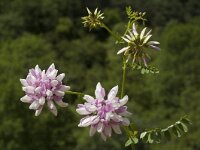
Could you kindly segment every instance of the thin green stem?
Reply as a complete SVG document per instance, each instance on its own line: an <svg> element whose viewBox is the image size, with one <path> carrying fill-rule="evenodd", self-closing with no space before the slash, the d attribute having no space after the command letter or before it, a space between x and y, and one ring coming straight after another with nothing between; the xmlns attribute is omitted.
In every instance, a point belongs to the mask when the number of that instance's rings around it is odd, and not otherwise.
<svg viewBox="0 0 200 150"><path fill-rule="evenodd" d="M78 95L83 96L85 94L80 92L67 91L64 93L74 95Z"/></svg>
<svg viewBox="0 0 200 150"><path fill-rule="evenodd" d="M101 23L101 27L107 30L117 41L121 41L121 37L120 37L113 32L110 28L103 23Z"/></svg>
<svg viewBox="0 0 200 150"><path fill-rule="evenodd" d="M124 94L125 86L126 72L126 68L127 66L125 57L123 57L123 64L122 71L123 69L122 78L122 85L121 94L121 98L123 98ZM124 129L129 139L130 138L131 139L134 144L132 137L129 132L130 131L127 131L126 127L123 126ZM134 146L132 143L131 146L132 150L135 150Z"/></svg>
<svg viewBox="0 0 200 150"><path fill-rule="evenodd" d="M127 137L131 139L132 143L134 143L134 142L131 135L130 136L129 129L128 131L124 125L123 128L125 131L127 135ZM131 144L131 146L132 150L134 150L135 149L133 144Z"/></svg>
<svg viewBox="0 0 200 150"><path fill-rule="evenodd" d="M125 32L124 33L124 37L126 35L130 27L131 23L130 19L127 24L127 27Z"/></svg>
<svg viewBox="0 0 200 150"><path fill-rule="evenodd" d="M125 83L126 75L126 68L127 66L126 61L124 56L123 59L123 64L122 71L123 69L122 78L121 92L121 98L123 98L124 94Z"/></svg>

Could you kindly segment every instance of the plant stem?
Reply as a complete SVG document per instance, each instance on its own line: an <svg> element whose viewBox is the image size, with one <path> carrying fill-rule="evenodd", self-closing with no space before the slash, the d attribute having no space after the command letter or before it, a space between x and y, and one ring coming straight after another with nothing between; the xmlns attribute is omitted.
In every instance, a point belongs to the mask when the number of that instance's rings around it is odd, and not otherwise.
<svg viewBox="0 0 200 150"><path fill-rule="evenodd" d="M123 65L122 70L123 68L122 82L121 96L122 99L124 95L125 82L126 76L126 68L127 66L126 61L124 56L123 59ZM132 139L132 137L129 132L129 130L128 132L124 126L124 129L129 139L130 137L133 143L134 143ZM131 149L134 150L135 150L134 146L135 145L131 144Z"/></svg>
<svg viewBox="0 0 200 150"><path fill-rule="evenodd" d="M107 30L117 41L121 41L121 37L120 37L113 33L111 29L103 23L101 23L101 27Z"/></svg>
<svg viewBox="0 0 200 150"><path fill-rule="evenodd" d="M129 129L128 131L124 125L123 127L124 131L125 131L128 138L129 139L130 138L133 143L132 142L131 147L132 148L130 149L135 150L134 145L133 144L134 142L129 132Z"/></svg>
<svg viewBox="0 0 200 150"><path fill-rule="evenodd" d="M127 24L127 26L126 30L123 35L124 37L126 35L130 27L131 23L130 19Z"/></svg>
<svg viewBox="0 0 200 150"><path fill-rule="evenodd" d="M121 88L122 86L121 91L121 98L123 98L124 94L125 83L126 75L126 61L124 56L123 59L123 64L122 71L123 69L122 83Z"/></svg>
<svg viewBox="0 0 200 150"><path fill-rule="evenodd" d="M68 94L77 95L83 96L85 94L80 92L67 91L64 93Z"/></svg>

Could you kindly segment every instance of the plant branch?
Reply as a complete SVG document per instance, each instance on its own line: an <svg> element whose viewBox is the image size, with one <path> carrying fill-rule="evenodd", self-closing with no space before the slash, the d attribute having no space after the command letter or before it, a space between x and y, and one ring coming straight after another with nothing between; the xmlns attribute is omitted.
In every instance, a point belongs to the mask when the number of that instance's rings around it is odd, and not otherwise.
<svg viewBox="0 0 200 150"><path fill-rule="evenodd" d="M86 94L79 92L67 91L64 93L74 95L78 95L82 96Z"/></svg>
<svg viewBox="0 0 200 150"><path fill-rule="evenodd" d="M122 79L122 83L121 88L122 86L121 91L121 98L123 98L124 94L125 83L126 75L126 71L127 63L126 65L125 55L123 58L123 67L122 68L123 72Z"/></svg>
<svg viewBox="0 0 200 150"><path fill-rule="evenodd" d="M103 23L101 23L101 27L107 30L117 41L121 41L121 37L117 36L110 28Z"/></svg>

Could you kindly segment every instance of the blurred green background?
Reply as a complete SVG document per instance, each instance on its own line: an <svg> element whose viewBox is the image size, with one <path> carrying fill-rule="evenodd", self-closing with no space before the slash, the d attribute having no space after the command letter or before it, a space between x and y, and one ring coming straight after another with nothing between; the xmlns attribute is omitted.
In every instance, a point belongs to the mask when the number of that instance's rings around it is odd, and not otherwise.
<svg viewBox="0 0 200 150"><path fill-rule="evenodd" d="M123 147L126 139L125 136L117 135L105 142L97 135L92 138L88 136L88 129L77 127L80 117L75 111L76 104L82 101L78 96L66 95L64 101L71 103L70 107L64 108L59 108L59 114L55 118L46 108L39 117L34 117L34 111L30 111L27 104L24 104L19 100L24 94L21 89L20 78L25 78L29 69L39 64L42 69L46 69L53 61L60 72L66 73L65 83L71 86L72 90L77 91L81 91L93 95L96 84L99 80L107 90L116 85L121 83L121 56L117 56L116 53L119 48L114 41L104 29L95 30L91 32L82 26L80 17L86 15L86 6L93 10L97 7L103 10L105 14L105 21L112 29L121 33L127 20L125 12L125 6L130 5L136 10L141 11L146 11L148 21L146 25L153 29L154 39L160 41L162 50L161 52L152 52L152 59L151 64L159 68L161 74L151 75L142 75L138 72L128 71L128 77L125 93L129 95L129 109L133 114L131 120L137 123L141 131L146 128L161 127L165 127L173 123L183 115L188 114L194 124L190 127L189 133L178 139L174 139L170 141L152 145L140 143L136 146L138 150L200 150L200 81L200 0L144 0L0 0L0 92L0 150L95 150L114 150L131 149Z"/></svg>

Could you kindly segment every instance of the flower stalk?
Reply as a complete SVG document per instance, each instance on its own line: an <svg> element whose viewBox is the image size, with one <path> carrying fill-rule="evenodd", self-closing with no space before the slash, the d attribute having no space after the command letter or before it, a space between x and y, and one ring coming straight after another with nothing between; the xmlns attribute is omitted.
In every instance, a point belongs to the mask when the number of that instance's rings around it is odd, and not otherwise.
<svg viewBox="0 0 200 150"><path fill-rule="evenodd" d="M122 86L121 91L121 99L124 95L125 82L126 78L126 69L127 65L125 57L123 57L123 64L122 71L123 69L122 76L122 81L121 88Z"/></svg>
<svg viewBox="0 0 200 150"><path fill-rule="evenodd" d="M112 37L113 36L117 41L121 41L121 37L116 35L110 28L103 23L102 22L100 26L108 31Z"/></svg>
<svg viewBox="0 0 200 150"><path fill-rule="evenodd" d="M64 93L71 95L76 95L83 96L84 94L85 93L71 91L67 91Z"/></svg>

